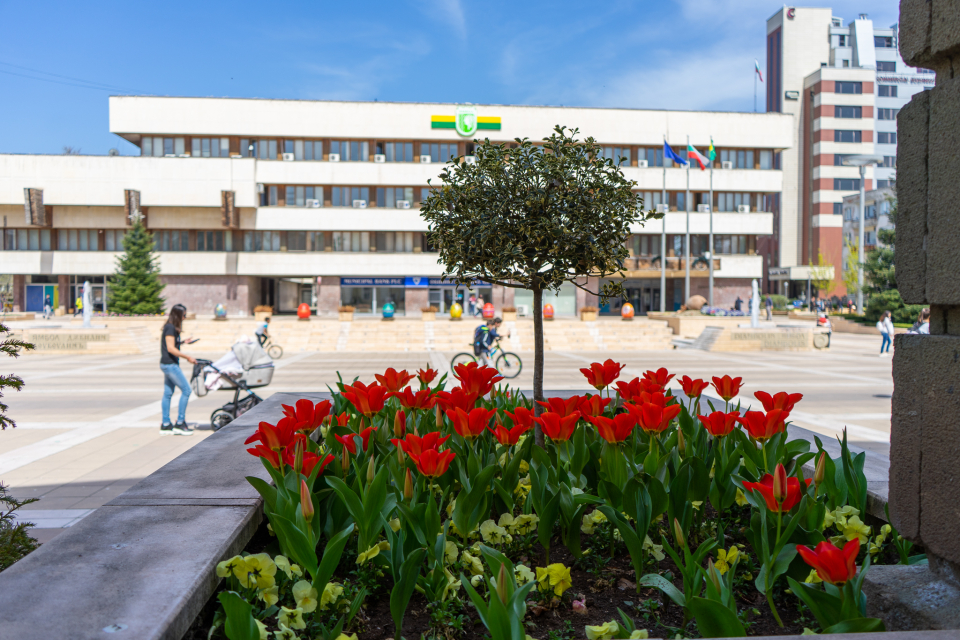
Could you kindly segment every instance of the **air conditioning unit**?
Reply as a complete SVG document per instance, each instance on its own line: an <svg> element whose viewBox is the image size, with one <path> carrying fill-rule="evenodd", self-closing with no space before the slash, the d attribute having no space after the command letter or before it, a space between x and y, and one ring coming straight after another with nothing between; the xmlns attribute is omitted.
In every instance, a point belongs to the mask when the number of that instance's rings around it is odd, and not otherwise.
<svg viewBox="0 0 960 640"><path fill-rule="evenodd" d="M191 157L191 155L187 153L183 153L185 154L179 154L179 156L177 157L183 158L187 158Z"/></svg>
<svg viewBox="0 0 960 640"><path fill-rule="evenodd" d="M332 153L328 154L328 161L331 162L339 162L340 160L340 154L337 154Z"/></svg>
<svg viewBox="0 0 960 640"><path fill-rule="evenodd" d="M667 204L662 204L662 203L656 205L656 211L659 213L666 213L670 210L669 209Z"/></svg>
<svg viewBox="0 0 960 640"><path fill-rule="evenodd" d="M295 157L293 153L283 153L282 156L282 160L285 161L294 161Z"/></svg>
<svg viewBox="0 0 960 640"><path fill-rule="evenodd" d="M429 155L420 155L419 158L419 162L428 164L431 163L431 156Z"/></svg>
<svg viewBox="0 0 960 640"><path fill-rule="evenodd" d="M356 200L353 200L352 203L353 208L363 209L367 208L367 201L365 200L360 199Z"/></svg>
<svg viewBox="0 0 960 640"><path fill-rule="evenodd" d="M733 162L731 161L722 161L721 164L721 168L725 170L729 169L733 169Z"/></svg>
<svg viewBox="0 0 960 640"><path fill-rule="evenodd" d="M648 160L644 159L639 159L638 162L638 167L641 168L648 168Z"/></svg>
<svg viewBox="0 0 960 640"><path fill-rule="evenodd" d="M467 164L475 164L477 160L476 161L476 156L470 155L466 155L468 156L464 156L464 162Z"/></svg>
<svg viewBox="0 0 960 640"><path fill-rule="evenodd" d="M737 206L737 209L738 213L750 213L750 205L744 205L742 204Z"/></svg>
<svg viewBox="0 0 960 640"><path fill-rule="evenodd" d="M319 199L307 199L305 202L305 206L308 208L321 208L321 203Z"/></svg>
<svg viewBox="0 0 960 640"><path fill-rule="evenodd" d="M396 201L396 208L401 209L410 209L411 204L410 201L406 200L400 200Z"/></svg>
<svg viewBox="0 0 960 640"><path fill-rule="evenodd" d="M517 305L517 312L518 316L525 317L529 315L529 307L526 305Z"/></svg>
<svg viewBox="0 0 960 640"><path fill-rule="evenodd" d="M386 162L386 158L384 154L375 154L374 157L374 162L377 163L384 163Z"/></svg>
<svg viewBox="0 0 960 640"><path fill-rule="evenodd" d="M710 211L710 205L708 204L699 204L698 206L697 204L697 209L698 213L709 213Z"/></svg>

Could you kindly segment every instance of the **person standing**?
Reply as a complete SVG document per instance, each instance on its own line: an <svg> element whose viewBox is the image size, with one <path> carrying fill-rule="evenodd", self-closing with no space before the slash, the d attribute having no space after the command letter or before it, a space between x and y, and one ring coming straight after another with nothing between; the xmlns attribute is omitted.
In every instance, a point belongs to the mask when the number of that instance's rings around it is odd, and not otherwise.
<svg viewBox="0 0 960 640"><path fill-rule="evenodd" d="M194 341L190 338L182 342L180 337L186 307L177 303L171 310L166 323L163 327L161 341L161 356L160 367L164 375L164 391L161 404L162 420L160 435L193 435L193 431L185 424L185 413L191 392L190 386L179 365L179 358L182 357L192 364L196 364L196 359L179 350L182 343L190 344ZM176 424L170 424L170 405L175 388L179 388L181 393L178 410L178 419Z"/></svg>
<svg viewBox="0 0 960 640"><path fill-rule="evenodd" d="M882 337L882 342L879 356L884 357L889 354L889 349L892 342L892 338L894 331L892 323L890 310L887 310L882 313L881 317L876 326L880 332Z"/></svg>
<svg viewBox="0 0 960 640"><path fill-rule="evenodd" d="M43 311L44 319L48 320L52 314L52 301L49 295L45 296L44 303L44 313Z"/></svg>
<svg viewBox="0 0 960 640"><path fill-rule="evenodd" d="M772 321L772 311L773 305L772 298L768 294L765 299L766 319L768 321Z"/></svg>
<svg viewBox="0 0 960 640"><path fill-rule="evenodd" d="M739 295L738 295L735 301L734 309L737 311L741 311L743 302Z"/></svg>

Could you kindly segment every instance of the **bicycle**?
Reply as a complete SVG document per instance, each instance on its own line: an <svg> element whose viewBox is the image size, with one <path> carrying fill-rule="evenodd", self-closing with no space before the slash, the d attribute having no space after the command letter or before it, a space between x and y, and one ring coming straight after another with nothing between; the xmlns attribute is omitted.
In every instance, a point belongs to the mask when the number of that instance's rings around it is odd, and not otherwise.
<svg viewBox="0 0 960 640"><path fill-rule="evenodd" d="M522 369L522 361L518 355L514 353L504 351L500 345L500 341L498 339L496 343L491 349L488 356L490 360L494 362L494 366L503 377L509 379L516 378L520 373ZM455 354L451 361L451 369L459 364L465 364L471 362L483 362L480 358L472 353L466 352Z"/></svg>
<svg viewBox="0 0 960 640"><path fill-rule="evenodd" d="M267 353L270 358L276 360L282 358L283 352L283 348L279 345L272 342L272 339L268 338L266 342L262 346Z"/></svg>

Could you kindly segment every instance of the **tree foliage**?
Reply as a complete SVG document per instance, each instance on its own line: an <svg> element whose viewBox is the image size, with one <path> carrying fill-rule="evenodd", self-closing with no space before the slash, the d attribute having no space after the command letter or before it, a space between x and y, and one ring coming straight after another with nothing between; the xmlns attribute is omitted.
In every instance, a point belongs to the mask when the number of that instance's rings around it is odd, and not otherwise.
<svg viewBox="0 0 960 640"><path fill-rule="evenodd" d="M827 295L834 287L834 277L832 273L831 265L827 264L822 253L818 251L818 263L810 265L811 279L811 283L817 290L819 295Z"/></svg>
<svg viewBox="0 0 960 640"><path fill-rule="evenodd" d="M897 201L893 198L888 216L892 227L888 229L880 229L877 234L879 242L876 247L866 254L864 266L864 292L869 296L866 303L865 313L867 318L872 321L878 320L883 311L890 310L894 323L911 323L917 320L923 305L905 305L897 288L894 259L895 255Z"/></svg>
<svg viewBox="0 0 960 640"><path fill-rule="evenodd" d="M0 323L0 335L4 336L0 342L0 352L17 359L21 355L21 351L34 350L34 345L10 336L10 330L4 325ZM2 399L5 389L12 388L17 391L21 389L24 383L19 376L12 374L0 375L0 399ZM7 416L8 405L0 400L0 430L5 430L7 426L16 427L16 422Z"/></svg>
<svg viewBox="0 0 960 640"><path fill-rule="evenodd" d="M124 253L117 258L116 270L111 279L108 307L113 312L132 315L162 313L164 309L164 301L161 295L164 286L159 279L159 268L156 263L155 247L152 235L144 226L141 219L137 219L123 241Z"/></svg>

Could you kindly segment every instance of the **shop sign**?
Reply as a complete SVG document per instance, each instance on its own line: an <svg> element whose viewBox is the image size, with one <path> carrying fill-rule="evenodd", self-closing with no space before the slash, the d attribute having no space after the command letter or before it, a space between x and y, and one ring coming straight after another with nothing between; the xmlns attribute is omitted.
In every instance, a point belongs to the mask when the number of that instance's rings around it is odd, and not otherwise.
<svg viewBox="0 0 960 640"><path fill-rule="evenodd" d="M341 286L397 286L401 287L405 286L405 278L341 278Z"/></svg>
<svg viewBox="0 0 960 640"><path fill-rule="evenodd" d="M463 286L451 280L440 278L429 278L429 287L458 287ZM467 286L472 287L482 286L486 287L491 285L490 283L480 280L475 280Z"/></svg>
<svg viewBox="0 0 960 640"><path fill-rule="evenodd" d="M479 130L501 130L501 117L477 117L476 107L457 107L455 115L431 115L431 129L454 129L460 136L467 137L473 136Z"/></svg>

